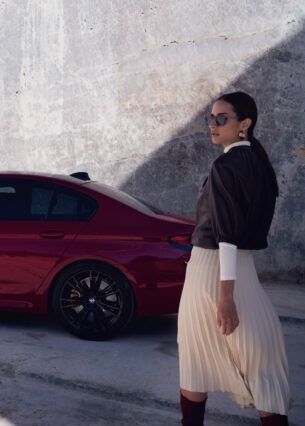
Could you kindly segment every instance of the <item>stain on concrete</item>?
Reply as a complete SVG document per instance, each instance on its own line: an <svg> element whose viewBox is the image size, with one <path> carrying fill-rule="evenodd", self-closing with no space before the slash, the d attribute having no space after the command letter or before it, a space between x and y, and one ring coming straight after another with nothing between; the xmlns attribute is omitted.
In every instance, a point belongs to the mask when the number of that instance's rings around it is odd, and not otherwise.
<svg viewBox="0 0 305 426"><path fill-rule="evenodd" d="M16 368L13 364L5 363L0 363L0 371L2 376L8 378L15 378L15 372Z"/></svg>
<svg viewBox="0 0 305 426"><path fill-rule="evenodd" d="M40 340L44 338L45 336L45 334L43 333L37 333L30 332L26 333L28 336L36 340Z"/></svg>
<svg viewBox="0 0 305 426"><path fill-rule="evenodd" d="M155 352L156 351L169 356L172 357L177 358L178 356L178 350L177 343L174 341L168 341L166 342L162 342L159 346L155 348Z"/></svg>

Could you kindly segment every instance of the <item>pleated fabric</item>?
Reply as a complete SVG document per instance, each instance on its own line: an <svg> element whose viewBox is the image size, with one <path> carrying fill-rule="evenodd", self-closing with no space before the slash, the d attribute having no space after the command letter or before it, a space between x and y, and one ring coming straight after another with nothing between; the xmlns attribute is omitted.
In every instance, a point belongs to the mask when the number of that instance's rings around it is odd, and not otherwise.
<svg viewBox="0 0 305 426"><path fill-rule="evenodd" d="M219 272L219 251L193 247L190 261L187 266L185 281L180 303L178 318L178 335L180 382L180 388L195 392L223 391L242 407L254 407L262 411L283 414L287 414L289 400L288 367L281 324L273 306L258 279L251 251L237 250L237 276L234 287L234 298L239 318L240 324L231 335L225 337L217 326L217 307L220 283Z"/></svg>

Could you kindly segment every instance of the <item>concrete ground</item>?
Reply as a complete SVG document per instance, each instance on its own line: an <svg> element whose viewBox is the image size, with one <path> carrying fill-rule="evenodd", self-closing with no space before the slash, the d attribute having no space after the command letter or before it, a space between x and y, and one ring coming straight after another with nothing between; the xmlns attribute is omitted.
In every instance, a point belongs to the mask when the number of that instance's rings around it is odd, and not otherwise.
<svg viewBox="0 0 305 426"><path fill-rule="evenodd" d="M159 425L176 426L180 425L178 362L176 339L176 315L144 319L136 325L134 329L114 340L106 342L91 342L79 340L64 331L49 317L0 314L1 341L0 362L0 426L128 426L155 426ZM305 357L305 286L293 284L280 284L270 283L264 285L280 316L285 337L290 368L291 402L289 417L291 426L303 426L305 422ZM217 393L209 395L205 426L233 425L239 426L260 424L255 410L242 410L221 393Z"/></svg>

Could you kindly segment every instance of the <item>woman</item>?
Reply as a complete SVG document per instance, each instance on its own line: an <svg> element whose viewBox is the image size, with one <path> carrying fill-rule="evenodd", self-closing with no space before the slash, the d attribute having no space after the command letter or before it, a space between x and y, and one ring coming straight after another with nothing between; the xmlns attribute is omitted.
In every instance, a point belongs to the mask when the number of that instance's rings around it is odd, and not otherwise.
<svg viewBox="0 0 305 426"><path fill-rule="evenodd" d="M208 391L223 391L243 407L254 407L258 410L262 425L288 425L287 413L289 396L288 368L280 322L274 309L259 283L253 261L252 250L267 248L267 236L273 216L278 187L275 174L264 148L252 134L257 120L257 109L254 100L246 93L236 92L221 96L213 105L211 115L207 117L213 143L224 147L224 152L212 165L209 175L199 193L196 224L192 239L193 249L187 268L185 282L180 304L178 320L178 333L182 420L184 426L202 426Z"/></svg>

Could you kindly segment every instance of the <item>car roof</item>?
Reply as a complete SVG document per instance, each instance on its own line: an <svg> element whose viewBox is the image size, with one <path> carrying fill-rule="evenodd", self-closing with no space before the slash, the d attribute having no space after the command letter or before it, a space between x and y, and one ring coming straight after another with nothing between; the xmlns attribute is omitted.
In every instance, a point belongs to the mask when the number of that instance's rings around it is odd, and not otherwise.
<svg viewBox="0 0 305 426"><path fill-rule="evenodd" d="M66 182L80 183L85 181L85 180L79 177L77 177L79 173L80 177L84 172L77 172L73 175L75 176L65 174L53 173L34 172L12 171L0 171L0 177L10 177L10 178L14 177L18 178L22 177L23 178L27 178L31 179L32 178L36 179L38 178L47 179L58 180ZM88 180L90 180L89 176L88 175Z"/></svg>
<svg viewBox="0 0 305 426"><path fill-rule="evenodd" d="M90 176L85 172L76 172L71 175L49 173L33 172L11 171L3 172L5 171L0 171L0 177L34 179L39 179L60 184L72 184L72 186L87 188L96 193L102 194L141 212L149 215L156 214L155 210L146 204L139 200L118 189L102 183L98 181L90 180ZM88 177L89 179L83 180Z"/></svg>

